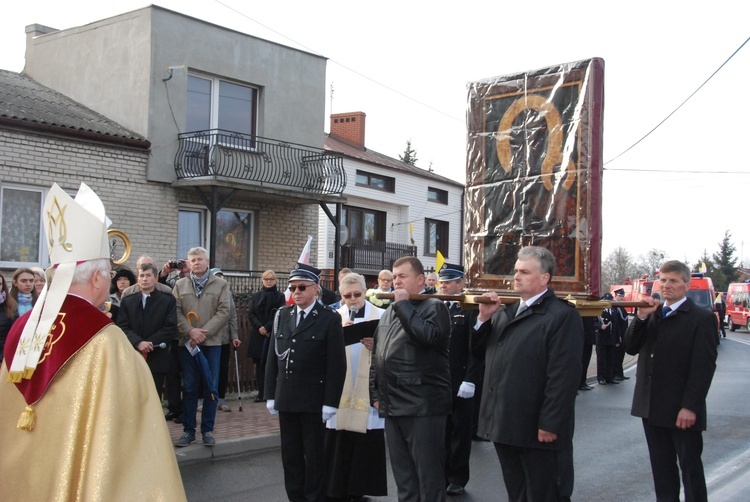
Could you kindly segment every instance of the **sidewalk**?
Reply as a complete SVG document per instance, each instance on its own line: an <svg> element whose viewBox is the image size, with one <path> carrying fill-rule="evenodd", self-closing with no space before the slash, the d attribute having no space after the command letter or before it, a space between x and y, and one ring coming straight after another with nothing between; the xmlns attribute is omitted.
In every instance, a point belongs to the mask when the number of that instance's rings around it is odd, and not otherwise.
<svg viewBox="0 0 750 502"><path fill-rule="evenodd" d="M225 412L217 411L214 434L217 444L213 447L206 447L202 445L200 437L200 412L197 417L198 424L196 438L196 443L184 448L175 448L175 452L178 462L187 462L239 454L280 447L278 417L270 414L266 407L266 403L257 403L253 401L255 393L244 395L241 403L243 411L239 412L239 404L236 394L227 394L227 403L231 406L232 412ZM169 421L168 427L173 444L179 439L183 432L182 425ZM587 380L589 384L596 382L596 355L594 350L587 374ZM636 363L636 357L626 354L624 362L625 369Z"/></svg>

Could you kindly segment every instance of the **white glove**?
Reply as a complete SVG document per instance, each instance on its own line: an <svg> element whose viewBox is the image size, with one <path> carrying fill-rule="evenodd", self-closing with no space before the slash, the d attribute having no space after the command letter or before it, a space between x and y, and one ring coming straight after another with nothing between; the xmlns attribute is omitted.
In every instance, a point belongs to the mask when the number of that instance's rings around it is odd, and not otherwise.
<svg viewBox="0 0 750 502"><path fill-rule="evenodd" d="M325 423L335 415L337 411L337 408L332 407L324 405L322 408L322 421Z"/></svg>
<svg viewBox="0 0 750 502"><path fill-rule="evenodd" d="M269 412L273 415L278 415L278 411L275 408L275 400L271 399L266 401L266 406Z"/></svg>
<svg viewBox="0 0 750 502"><path fill-rule="evenodd" d="M475 393L475 384L470 382L463 381L460 386L457 395L459 398L463 398L467 399L473 397Z"/></svg>

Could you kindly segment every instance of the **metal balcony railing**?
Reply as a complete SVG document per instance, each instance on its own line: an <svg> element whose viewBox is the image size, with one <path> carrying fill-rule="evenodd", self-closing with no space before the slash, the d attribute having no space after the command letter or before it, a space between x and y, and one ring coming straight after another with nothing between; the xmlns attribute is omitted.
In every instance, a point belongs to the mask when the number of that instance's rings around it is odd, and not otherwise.
<svg viewBox="0 0 750 502"><path fill-rule="evenodd" d="M219 177L231 180L243 180L263 185L300 189L304 192L339 196L345 190L346 178L342 158L339 153L277 140L217 129L178 134L179 145L175 160L175 170L178 179L190 179L204 177Z"/></svg>
<svg viewBox="0 0 750 502"><path fill-rule="evenodd" d="M391 269L394 261L404 256L416 256L417 249L416 246L400 244L390 242L351 238L348 244L342 246L341 263L341 267L346 267L357 270L379 271L383 269Z"/></svg>

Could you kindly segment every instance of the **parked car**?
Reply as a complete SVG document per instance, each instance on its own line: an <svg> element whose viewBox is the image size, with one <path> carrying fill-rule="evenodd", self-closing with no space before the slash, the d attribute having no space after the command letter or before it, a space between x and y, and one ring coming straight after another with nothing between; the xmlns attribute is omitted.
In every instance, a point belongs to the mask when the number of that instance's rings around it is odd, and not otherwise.
<svg viewBox="0 0 750 502"><path fill-rule="evenodd" d="M730 283L728 287L726 298L726 321L730 331L735 331L739 327L746 327L750 332L750 283Z"/></svg>

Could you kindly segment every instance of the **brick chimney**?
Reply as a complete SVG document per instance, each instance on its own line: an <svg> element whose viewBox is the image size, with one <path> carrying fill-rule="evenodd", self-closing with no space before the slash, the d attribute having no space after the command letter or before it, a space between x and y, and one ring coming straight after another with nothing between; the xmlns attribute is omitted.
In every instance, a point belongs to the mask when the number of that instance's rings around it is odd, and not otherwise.
<svg viewBox="0 0 750 502"><path fill-rule="evenodd" d="M351 112L349 113L332 114L330 118L330 135L336 139L344 141L356 147L365 149L365 122L366 114L363 112Z"/></svg>

